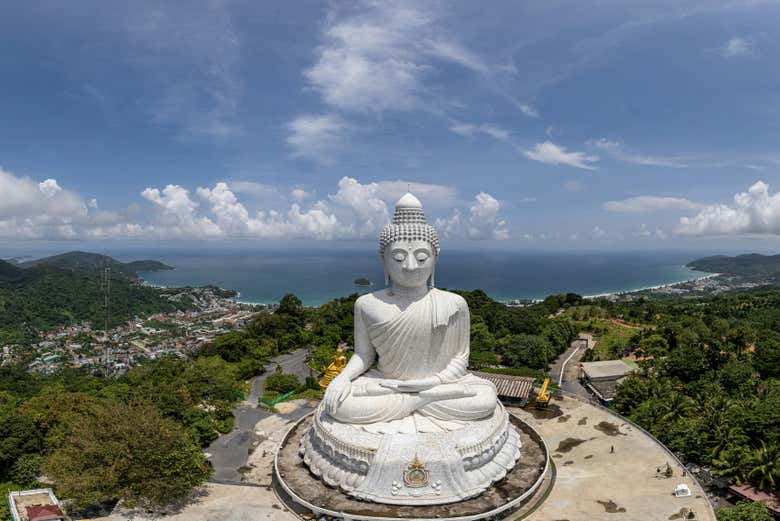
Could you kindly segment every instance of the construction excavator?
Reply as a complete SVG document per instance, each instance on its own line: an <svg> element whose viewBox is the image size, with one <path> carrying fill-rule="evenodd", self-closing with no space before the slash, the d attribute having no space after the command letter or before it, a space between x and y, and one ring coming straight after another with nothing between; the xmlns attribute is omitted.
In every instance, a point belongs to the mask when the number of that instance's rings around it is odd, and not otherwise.
<svg viewBox="0 0 780 521"><path fill-rule="evenodd" d="M550 377L545 378L539 391L536 396L534 406L538 409L546 409L549 403L550 399L550 393L548 392L548 388L550 381Z"/></svg>

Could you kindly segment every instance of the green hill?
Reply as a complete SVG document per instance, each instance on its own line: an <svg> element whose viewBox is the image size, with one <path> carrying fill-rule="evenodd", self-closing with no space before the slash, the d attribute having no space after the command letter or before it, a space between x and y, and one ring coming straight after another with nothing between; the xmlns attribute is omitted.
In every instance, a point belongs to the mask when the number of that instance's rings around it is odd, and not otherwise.
<svg viewBox="0 0 780 521"><path fill-rule="evenodd" d="M760 277L776 277L780 271L780 255L764 255L752 253L732 257L723 255L714 256L698 259L687 264L687 267L700 271L753 278Z"/></svg>
<svg viewBox="0 0 780 521"><path fill-rule="evenodd" d="M4 261L0 261L0 344L22 342L36 338L37 332L56 326L87 320L96 325L102 325L105 318L103 305L104 299L100 273L82 269L63 269L42 263L23 269ZM135 279L112 270L111 281L111 291L110 326L115 326L137 315L141 316L162 312L175 311L178 306L162 296L159 290L139 284Z"/></svg>
<svg viewBox="0 0 780 521"><path fill-rule="evenodd" d="M96 274L102 272L105 260L107 259L111 273L132 279L138 278L138 271L151 271L168 270L173 268L155 260L141 260L124 263L107 256L88 252L74 251L62 254L24 262L19 265L24 268L29 268L39 266L48 266L71 271L78 271Z"/></svg>

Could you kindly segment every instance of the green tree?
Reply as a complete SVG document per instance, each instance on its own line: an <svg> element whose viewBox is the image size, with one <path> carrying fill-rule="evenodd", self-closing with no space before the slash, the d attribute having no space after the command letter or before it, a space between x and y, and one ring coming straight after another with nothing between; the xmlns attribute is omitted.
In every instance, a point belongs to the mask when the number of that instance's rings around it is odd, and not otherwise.
<svg viewBox="0 0 780 521"><path fill-rule="evenodd" d="M760 340L756 343L754 365L763 378L780 378L780 341L773 339Z"/></svg>
<svg viewBox="0 0 780 521"><path fill-rule="evenodd" d="M280 394L284 394L298 389L301 385L299 380L295 375L281 372L275 372L267 377L264 383L264 390L274 392Z"/></svg>
<svg viewBox="0 0 780 521"><path fill-rule="evenodd" d="M201 484L211 474L198 445L182 427L171 420L163 417L154 407L147 405L131 405L107 401L94 414L82 416L64 444L48 456L43 466L44 473L56 481L60 495L72 499L76 508L100 502L122 499L130 506L138 505L148 508L159 508L184 498L194 486Z"/></svg>
<svg viewBox="0 0 780 521"><path fill-rule="evenodd" d="M505 348L504 355L505 360L513 367L525 366L538 369L544 369L551 357L552 351L550 344L543 336L537 335L520 334L518 335L513 335Z"/></svg>
<svg viewBox="0 0 780 521"><path fill-rule="evenodd" d="M300 299L293 294L286 294L282 298L276 311L278 313L288 315L294 318L298 318L302 317L304 308Z"/></svg>
<svg viewBox="0 0 780 521"><path fill-rule="evenodd" d="M732 508L721 508L716 511L718 521L772 521L773 518L765 506L760 502L746 501L742 501Z"/></svg>
<svg viewBox="0 0 780 521"><path fill-rule="evenodd" d="M666 355L669 349L669 345L665 338L658 334L653 334L639 340L639 346L645 356L657 357Z"/></svg>

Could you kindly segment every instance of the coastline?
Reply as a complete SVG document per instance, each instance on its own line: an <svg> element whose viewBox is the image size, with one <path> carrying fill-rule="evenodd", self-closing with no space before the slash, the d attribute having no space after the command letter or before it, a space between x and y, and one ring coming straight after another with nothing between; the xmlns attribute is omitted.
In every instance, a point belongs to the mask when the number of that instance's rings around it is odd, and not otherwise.
<svg viewBox="0 0 780 521"><path fill-rule="evenodd" d="M722 275L719 273L707 273L703 275L676 281L621 290L616 290L593 294L583 295L583 298L589 300L614 296L621 296L636 293L664 288L668 288L683 284L709 279ZM228 300L240 304L256 306L272 306L278 302L267 302L255 300L248 298L243 298L241 291L237 289L220 287L220 289L229 289L236 292L235 297L229 297ZM190 285L169 285L151 282L143 278L139 272L139 281L144 285L160 289L169 289L187 287L198 287ZM507 304L522 302L538 303L544 300L547 296L540 298L519 297L496 299L500 302ZM320 307L322 303L313 305L309 304L303 304L307 307L315 308ZM339 298L338 296L334 296L330 299Z"/></svg>
<svg viewBox="0 0 780 521"><path fill-rule="evenodd" d="M705 275L680 281L649 286L634 289L615 291L583 296L584 299L594 299L614 296L618 296L658 289L674 287L679 285L713 278L722 275L719 273L708 273Z"/></svg>

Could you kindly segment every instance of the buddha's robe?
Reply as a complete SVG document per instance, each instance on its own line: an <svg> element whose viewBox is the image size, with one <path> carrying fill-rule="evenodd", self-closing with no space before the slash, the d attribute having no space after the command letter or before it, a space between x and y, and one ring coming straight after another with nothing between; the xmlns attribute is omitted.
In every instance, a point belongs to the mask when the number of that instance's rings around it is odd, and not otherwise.
<svg viewBox="0 0 780 521"><path fill-rule="evenodd" d="M366 424L404 419L416 413L434 420L438 424L450 421L458 422L479 419L491 415L496 407L496 394L494 384L466 372L469 356L470 324L468 306L461 296L433 288L423 297L389 320L366 325L370 344L378 357L378 365L353 381L350 395L329 414L343 423ZM405 393L382 387L379 383L384 380L412 380L430 377L437 375L442 383L434 388L417 393Z"/></svg>

